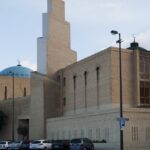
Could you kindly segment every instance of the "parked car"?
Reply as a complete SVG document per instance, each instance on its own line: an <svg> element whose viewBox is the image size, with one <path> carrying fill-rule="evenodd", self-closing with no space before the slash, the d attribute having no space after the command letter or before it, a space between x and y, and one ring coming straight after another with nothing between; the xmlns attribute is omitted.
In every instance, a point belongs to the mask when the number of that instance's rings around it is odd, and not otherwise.
<svg viewBox="0 0 150 150"><path fill-rule="evenodd" d="M20 149L23 150L29 150L30 148L30 141L28 140L26 140L22 142Z"/></svg>
<svg viewBox="0 0 150 150"><path fill-rule="evenodd" d="M13 141L11 142L10 142L8 146L8 150L20 150L22 142L23 141Z"/></svg>
<svg viewBox="0 0 150 150"><path fill-rule="evenodd" d="M48 140L35 140L36 141L32 141L30 144L30 149L35 149L38 150L36 149L48 150L46 149L51 149L52 145L52 142Z"/></svg>
<svg viewBox="0 0 150 150"><path fill-rule="evenodd" d="M72 139L70 142L70 150L94 150L94 145L90 139L86 138L75 138L77 139Z"/></svg>
<svg viewBox="0 0 150 150"><path fill-rule="evenodd" d="M69 150L69 146L70 142L69 140L53 140L52 143L52 150Z"/></svg>
<svg viewBox="0 0 150 150"><path fill-rule="evenodd" d="M1 150L4 149L2 150L8 149L8 144L9 146L10 141L0 141L0 150Z"/></svg>

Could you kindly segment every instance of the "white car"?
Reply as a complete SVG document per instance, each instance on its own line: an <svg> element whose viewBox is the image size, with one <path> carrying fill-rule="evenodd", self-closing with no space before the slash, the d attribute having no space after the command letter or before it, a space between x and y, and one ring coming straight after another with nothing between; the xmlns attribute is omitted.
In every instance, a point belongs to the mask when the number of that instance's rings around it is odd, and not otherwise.
<svg viewBox="0 0 150 150"><path fill-rule="evenodd" d="M23 141L12 141L14 142L10 142L8 146L8 150L19 150L21 146L22 142Z"/></svg>
<svg viewBox="0 0 150 150"><path fill-rule="evenodd" d="M8 144L9 146L10 141L0 141L0 150L3 149L8 149Z"/></svg>
<svg viewBox="0 0 150 150"><path fill-rule="evenodd" d="M34 140L36 141L32 141L30 144L30 149L33 149L31 150L36 149L36 150L39 149L43 149L44 150L51 149L52 145L51 141L47 140Z"/></svg>

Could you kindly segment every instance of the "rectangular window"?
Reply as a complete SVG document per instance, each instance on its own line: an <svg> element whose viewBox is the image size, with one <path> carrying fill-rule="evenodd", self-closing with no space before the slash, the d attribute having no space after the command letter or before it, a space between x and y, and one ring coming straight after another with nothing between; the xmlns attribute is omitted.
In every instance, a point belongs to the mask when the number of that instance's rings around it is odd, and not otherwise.
<svg viewBox="0 0 150 150"><path fill-rule="evenodd" d="M71 139L71 131L69 129L68 134L68 139Z"/></svg>
<svg viewBox="0 0 150 150"><path fill-rule="evenodd" d="M150 82L145 81L141 81L140 84L140 103L143 105L150 105Z"/></svg>
<svg viewBox="0 0 150 150"><path fill-rule="evenodd" d="M108 143L109 140L109 128L105 128L105 138Z"/></svg>
<svg viewBox="0 0 150 150"><path fill-rule="evenodd" d="M54 132L51 132L50 135L51 135L51 139L54 140Z"/></svg>
<svg viewBox="0 0 150 150"><path fill-rule="evenodd" d="M74 130L74 138L77 138L77 130Z"/></svg>
<svg viewBox="0 0 150 150"><path fill-rule="evenodd" d="M144 63L142 62L140 62L140 73L144 73L145 67L144 68Z"/></svg>
<svg viewBox="0 0 150 150"><path fill-rule="evenodd" d="M66 137L66 132L64 130L62 133L62 138L65 139Z"/></svg>
<svg viewBox="0 0 150 150"><path fill-rule="evenodd" d="M150 106L150 55L149 55L146 53L140 52L140 65L139 63L140 67L140 100L141 106Z"/></svg>
<svg viewBox="0 0 150 150"><path fill-rule="evenodd" d="M57 139L59 139L59 131L57 131L56 136Z"/></svg>
<svg viewBox="0 0 150 150"><path fill-rule="evenodd" d="M85 130L81 129L81 138L84 138L84 131Z"/></svg>
<svg viewBox="0 0 150 150"><path fill-rule="evenodd" d="M100 128L97 128L96 131L96 140L100 141L101 140L100 137Z"/></svg>
<svg viewBox="0 0 150 150"><path fill-rule="evenodd" d="M150 139L150 127L146 127L146 141L149 141Z"/></svg>
<svg viewBox="0 0 150 150"><path fill-rule="evenodd" d="M138 141L138 127L132 127L132 141Z"/></svg>
<svg viewBox="0 0 150 150"><path fill-rule="evenodd" d="M88 138L91 139L92 139L92 129L89 129L88 134Z"/></svg>
<svg viewBox="0 0 150 150"><path fill-rule="evenodd" d="M146 78L141 78L144 79L149 79L150 69L149 65L150 67L150 57L145 56L141 57L140 58L140 75L147 75L142 77L148 77Z"/></svg>

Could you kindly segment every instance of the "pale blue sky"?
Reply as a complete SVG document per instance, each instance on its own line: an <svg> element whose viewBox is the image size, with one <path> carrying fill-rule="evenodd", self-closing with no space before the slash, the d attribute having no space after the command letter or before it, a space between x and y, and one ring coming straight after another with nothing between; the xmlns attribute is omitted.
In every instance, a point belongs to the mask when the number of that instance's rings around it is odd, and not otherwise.
<svg viewBox="0 0 150 150"><path fill-rule="evenodd" d="M117 46L115 43L117 37L111 35L109 30L115 29L121 32L123 40L124 40L123 47L128 47L133 40L133 33L136 37L136 41L140 43L140 46L150 49L150 8L150 0L65 0L66 4L66 18L71 24L71 45L72 49L76 50L78 54L78 59L81 59L93 54L107 47L112 46ZM42 36L42 13L46 11L47 5L46 7L47 0L1 0L0 3L0 53L0 70L13 65L17 65L17 60L20 60L23 65L34 68L36 67L36 38Z"/></svg>

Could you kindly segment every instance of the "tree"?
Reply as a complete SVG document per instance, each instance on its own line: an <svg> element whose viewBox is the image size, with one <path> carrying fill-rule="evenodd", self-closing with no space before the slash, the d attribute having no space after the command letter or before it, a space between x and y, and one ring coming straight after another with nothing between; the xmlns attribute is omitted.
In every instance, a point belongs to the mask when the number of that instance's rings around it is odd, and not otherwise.
<svg viewBox="0 0 150 150"><path fill-rule="evenodd" d="M8 118L6 114L2 111L0 109L0 132L2 130L3 126L5 126L7 122L7 118Z"/></svg>
<svg viewBox="0 0 150 150"><path fill-rule="evenodd" d="M18 134L23 136L23 140L26 136L28 139L28 129L29 131L28 126L24 125L19 125L19 127L17 129Z"/></svg>

